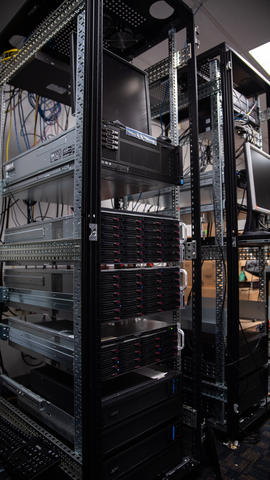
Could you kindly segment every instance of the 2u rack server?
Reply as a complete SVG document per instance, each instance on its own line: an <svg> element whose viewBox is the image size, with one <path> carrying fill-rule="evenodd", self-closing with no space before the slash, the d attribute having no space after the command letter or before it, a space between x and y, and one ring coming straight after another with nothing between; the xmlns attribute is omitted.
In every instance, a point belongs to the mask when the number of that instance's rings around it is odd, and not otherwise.
<svg viewBox="0 0 270 480"><path fill-rule="evenodd" d="M179 268L149 268L143 269L102 271L100 282L100 316L103 321L115 321L133 317L141 317L153 313L177 309L180 305L180 275Z"/></svg>
<svg viewBox="0 0 270 480"><path fill-rule="evenodd" d="M153 313L177 309L180 304L180 272L178 267L158 268L147 267L138 269L102 270L100 274L100 310L99 314L101 322L117 321L134 317L142 317ZM72 269L30 268L6 268L4 274L5 284L9 291L9 301L13 304L28 309L34 306L47 309L68 310L72 309L73 287L73 273ZM53 308L50 299L57 303Z"/></svg>
<svg viewBox="0 0 270 480"><path fill-rule="evenodd" d="M103 382L149 365L161 365L174 364L177 353L177 336L176 327L165 322L143 318L141 319L132 319L127 322L114 324L113 322L101 325L101 347L100 372ZM8 333L5 338L14 346L21 350L28 349L43 356L49 363L53 361L58 367L67 372L72 372L73 366L73 357L74 341L72 321L63 320L49 321L42 321L34 323L22 321L16 317L1 323L1 327L7 327Z"/></svg>
<svg viewBox="0 0 270 480"><path fill-rule="evenodd" d="M167 142L162 141L146 134L129 128L112 124L104 124L102 140L101 181L101 199L121 197L129 194L156 189L171 184L176 185L180 184L182 167L181 150ZM34 148L21 154L5 164L4 168L4 181L3 195L14 194L18 198L39 201L56 202L73 205L73 185L76 133L75 127Z"/></svg>
<svg viewBox="0 0 270 480"><path fill-rule="evenodd" d="M177 334L175 326L168 325L164 322L145 319L131 320L130 324L125 323L116 326L112 324L103 326L102 330L103 334L101 352L102 379L107 380L111 378L137 369L141 367L154 364L159 365L165 362L174 362L177 352ZM119 337L113 339L114 332L118 332Z"/></svg>
<svg viewBox="0 0 270 480"><path fill-rule="evenodd" d="M181 391L181 382L179 374L173 370L169 372L161 370L157 367L153 369L147 367L128 374L124 377L120 376L104 383L102 387L102 424L105 429L112 429L119 423L125 422L130 418L136 417L145 411L160 404L162 405L166 404L168 400L176 399L179 408L179 395ZM43 367L31 370L30 383L34 391L42 397L47 397L50 402L68 413L72 415L74 406L73 385L73 380L72 376L53 367L49 366L43 366Z"/></svg>
<svg viewBox="0 0 270 480"><path fill-rule="evenodd" d="M120 212L107 210L103 210L101 217L101 259L102 263L122 263L175 262L179 261L179 244L180 240L179 223L174 219Z"/></svg>

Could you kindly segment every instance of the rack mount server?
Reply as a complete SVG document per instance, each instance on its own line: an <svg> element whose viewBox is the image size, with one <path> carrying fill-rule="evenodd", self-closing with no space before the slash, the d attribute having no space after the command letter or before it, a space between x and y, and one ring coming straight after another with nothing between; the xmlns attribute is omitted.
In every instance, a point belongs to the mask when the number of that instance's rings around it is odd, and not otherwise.
<svg viewBox="0 0 270 480"><path fill-rule="evenodd" d="M105 264L132 263L150 263L179 262L180 258L179 242L183 240L183 236L179 223L176 219L163 216L139 213L135 213L109 209L103 209L101 212L101 263ZM5 242L10 243L21 241L41 241L73 238L73 226L74 220L73 216L67 216L59 219L36 222L20 227L10 228L5 231Z"/></svg>
<svg viewBox="0 0 270 480"><path fill-rule="evenodd" d="M111 124L104 124L102 137L101 182L101 199L121 197L130 194L163 187L168 184L179 185L181 178L181 150L167 142L159 140L154 137L130 128ZM32 149L21 154L5 164L4 169L4 181L3 194L16 193L16 198L29 199L39 201L58 202L73 205L73 183L76 135L76 129L72 128L58 136Z"/></svg>
<svg viewBox="0 0 270 480"><path fill-rule="evenodd" d="M124 324L116 323L104 324L101 328L101 373L103 381L113 378L144 366L154 364L159 365L163 363L174 361L177 353L177 333L175 327L164 322L142 318L130 320ZM26 349L41 355L50 363L56 364L64 371L73 372L73 361L74 339L72 322L64 320L50 321L43 321L35 323L26 322L17 318L10 317L7 321L0 323L1 338L6 340L12 345L20 350Z"/></svg>

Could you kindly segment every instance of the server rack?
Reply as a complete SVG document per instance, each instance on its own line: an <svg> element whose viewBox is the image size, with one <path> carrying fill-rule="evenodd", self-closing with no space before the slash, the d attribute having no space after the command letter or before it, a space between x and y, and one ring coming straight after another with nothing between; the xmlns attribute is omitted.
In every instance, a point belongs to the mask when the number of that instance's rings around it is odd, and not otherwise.
<svg viewBox="0 0 270 480"><path fill-rule="evenodd" d="M10 261L34 263L41 260L46 261L74 263L74 278L75 288L73 293L74 311L74 321L75 425L75 451L66 447L58 440L52 438L33 421L1 398L1 408L23 422L23 427L36 430L56 443L64 454L63 459L64 469L68 474L68 468L72 469L76 478L80 478L80 462L82 466L83 478L94 472L101 472L100 425L101 421L100 358L100 326L98 318L99 291L97 287L100 267L100 188L101 108L102 96L101 85L102 63L102 1L86 2L86 24L84 29L83 2L65 2L41 25L22 50L1 72L2 100L4 85L24 63L57 32L78 16L77 46L77 107L74 216L74 239L70 240L35 242L3 246L1 258L3 262ZM187 40L190 45L191 54L186 61L189 78L190 115L192 122L192 137L193 147L192 164L193 168L192 182L198 186L198 162L197 139L198 129L195 49L195 34L192 13L184 4L177 5L170 1L178 12L170 21L170 28L187 28ZM198 347L194 359L193 369L194 375L194 405L197 409L197 431L194 455L199 459L201 418L199 405L200 371L198 367L200 355L199 343L200 329L200 262L194 259L194 293L194 316L196 323L194 330L194 339ZM171 129L173 142L177 143L177 105L176 101L177 77L174 63L176 54L174 30L170 35L170 69ZM197 239L198 250L200 245L198 222L199 189L196 188L193 210L195 225L194 235ZM145 30L148 47L166 36L164 29L159 30L158 36L154 37L152 29ZM175 475L182 475L182 471L194 466L194 459L185 459L175 466ZM128 59L145 50L145 43L140 43L125 54ZM176 203L178 192L173 189L170 193ZM111 2L105 2L104 7L112 10ZM8 337L8 330L3 329L2 334L3 338ZM2 288L3 300L7 300L6 290ZM150 475L152 466L148 465ZM162 463L159 470L164 470ZM15 392L17 386L13 385Z"/></svg>
<svg viewBox="0 0 270 480"><path fill-rule="evenodd" d="M269 83L245 60L226 44L222 44L198 56L198 70L199 114L201 130L211 132L212 154L212 168L201 174L201 190L204 201L201 207L201 215L208 215L212 211L215 237L211 239L203 231L203 242L200 261L215 260L215 298L203 300L203 333L202 340L205 345L202 367L202 396L205 414L212 419L214 425L226 433L231 439L237 439L246 427L267 411L267 344L268 326L264 312L267 300L264 296L264 270L268 257L268 241L261 239L244 241L238 231L237 178L236 156L235 151L236 121L240 106L239 99L255 98L264 93L266 97L266 105L269 109ZM240 322L241 314L239 299L238 277L239 260L258 259L260 268L259 279L259 295L260 303L254 316L258 315L261 306L261 333L262 358L259 362L262 372L243 374L254 355L249 347L245 366L241 365L243 354L243 342L247 348L246 335ZM262 149L261 120L267 120L267 114L260 111L260 105L258 101L258 111L253 141ZM250 382L256 384L257 396L242 386L244 382ZM190 242L187 252L187 258L192 258L193 247ZM204 355L212 349L212 359L209 363ZM179 103L185 108L186 101L184 95ZM189 207L182 208L182 215L189 212ZM268 121L268 149L269 147L269 119ZM186 364L186 373L191 371ZM186 189L190 188L187 180ZM243 403L243 395L247 401ZM210 195L203 192L211 191Z"/></svg>

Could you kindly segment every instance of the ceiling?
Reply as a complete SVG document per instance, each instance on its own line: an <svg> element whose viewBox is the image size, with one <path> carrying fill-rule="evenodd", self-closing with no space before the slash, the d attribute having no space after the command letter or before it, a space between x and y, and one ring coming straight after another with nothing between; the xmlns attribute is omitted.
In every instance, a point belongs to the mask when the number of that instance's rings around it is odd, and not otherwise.
<svg viewBox="0 0 270 480"><path fill-rule="evenodd" d="M248 53L249 50L269 41L270 41L270 0L185 0L195 13L195 23L199 26L200 32L200 47L198 50L198 54L225 41L252 64L270 81L270 77L266 73ZM133 61L137 66L144 69L160 60L168 55L168 46L166 40L138 57ZM177 46L179 49L183 47L185 42L185 32L177 32Z"/></svg>

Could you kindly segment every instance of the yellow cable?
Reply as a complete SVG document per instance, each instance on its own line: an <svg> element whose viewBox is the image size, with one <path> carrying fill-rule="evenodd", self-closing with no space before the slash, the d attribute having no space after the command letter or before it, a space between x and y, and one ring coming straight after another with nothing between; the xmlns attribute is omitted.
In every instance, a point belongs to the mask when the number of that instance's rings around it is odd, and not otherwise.
<svg viewBox="0 0 270 480"><path fill-rule="evenodd" d="M16 49L10 49L3 52L4 55L8 53L9 53L13 54L20 51L21 50L14 48Z"/></svg>
<svg viewBox="0 0 270 480"><path fill-rule="evenodd" d="M11 50L4 51L2 55L4 56L1 59L1 61L2 63L9 60L14 57L18 55L17 54L21 51L18 49L9 49Z"/></svg>
<svg viewBox="0 0 270 480"><path fill-rule="evenodd" d="M15 105L6 110L6 113L8 113L15 110L15 109L19 104L21 101L22 93L20 92L19 94L17 103L15 103Z"/></svg>

